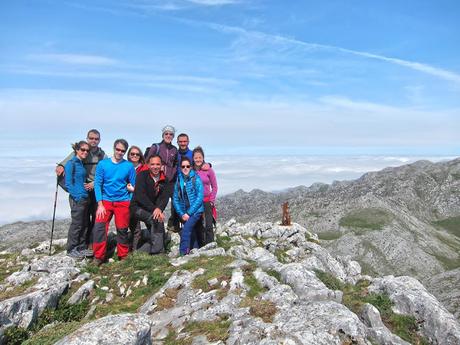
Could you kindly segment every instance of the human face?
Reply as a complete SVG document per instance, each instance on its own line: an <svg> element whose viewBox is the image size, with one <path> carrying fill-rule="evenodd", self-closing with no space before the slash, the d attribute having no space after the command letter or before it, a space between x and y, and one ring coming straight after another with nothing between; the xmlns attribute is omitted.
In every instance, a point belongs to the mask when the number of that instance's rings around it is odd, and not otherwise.
<svg viewBox="0 0 460 345"><path fill-rule="evenodd" d="M198 152L196 152L193 156L194 163L196 167L200 168L203 165L204 159L202 154Z"/></svg>
<svg viewBox="0 0 460 345"><path fill-rule="evenodd" d="M136 149L132 149L129 154L128 160L132 162L133 164L137 165L139 163L140 157L140 152Z"/></svg>
<svg viewBox="0 0 460 345"><path fill-rule="evenodd" d="M186 150L189 144L189 140L187 136L180 136L179 138L178 136L177 142L179 147L182 151Z"/></svg>
<svg viewBox="0 0 460 345"><path fill-rule="evenodd" d="M85 159L88 155L89 151L90 150L89 145L82 145L76 152L77 157L81 160Z"/></svg>
<svg viewBox="0 0 460 345"><path fill-rule="evenodd" d="M148 166L151 174L155 176L156 176L160 173L161 167L161 159L158 157L152 157L148 162Z"/></svg>
<svg viewBox="0 0 460 345"><path fill-rule="evenodd" d="M186 176L188 176L190 172L191 166L189 161L182 161L181 164L181 169L182 173Z"/></svg>
<svg viewBox="0 0 460 345"><path fill-rule="evenodd" d="M91 132L88 134L87 141L88 143L92 150L98 147L100 141L100 137L98 134Z"/></svg>
<svg viewBox="0 0 460 345"><path fill-rule="evenodd" d="M174 139L174 134L171 132L165 132L163 135L163 139L167 144L171 144L173 137Z"/></svg>
<svg viewBox="0 0 460 345"><path fill-rule="evenodd" d="M114 156L115 160L120 161L123 157L126 152L126 149L123 144L119 143L115 146L114 151Z"/></svg>

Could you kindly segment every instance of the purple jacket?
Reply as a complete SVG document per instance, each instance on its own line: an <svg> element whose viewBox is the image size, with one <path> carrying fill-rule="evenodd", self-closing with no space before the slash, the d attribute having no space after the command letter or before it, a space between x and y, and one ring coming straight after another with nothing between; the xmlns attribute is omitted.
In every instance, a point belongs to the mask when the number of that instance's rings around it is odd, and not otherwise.
<svg viewBox="0 0 460 345"><path fill-rule="evenodd" d="M216 177L213 168L208 168L210 169L206 171L200 170L196 170L196 172L200 177L203 184L204 190L204 201L216 202L215 201L218 189Z"/></svg>
<svg viewBox="0 0 460 345"><path fill-rule="evenodd" d="M146 158L152 155L158 154L161 158L164 172L167 178L170 182L174 182L176 178L177 172L177 160L178 150L175 146L171 144L167 144L163 141L158 144L153 144L150 148L146 153Z"/></svg>

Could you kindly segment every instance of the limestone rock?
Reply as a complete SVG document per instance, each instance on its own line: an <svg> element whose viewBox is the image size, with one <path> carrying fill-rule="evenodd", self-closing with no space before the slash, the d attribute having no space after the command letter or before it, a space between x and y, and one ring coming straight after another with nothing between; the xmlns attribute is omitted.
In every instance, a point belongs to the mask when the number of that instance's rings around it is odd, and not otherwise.
<svg viewBox="0 0 460 345"><path fill-rule="evenodd" d="M333 291L329 289L318 279L314 273L308 270L300 263L285 264L280 271L280 274L283 282L291 286L295 293L300 297L306 300L313 301L323 301L327 300L336 301L340 303L342 300L343 293L340 291Z"/></svg>
<svg viewBox="0 0 460 345"><path fill-rule="evenodd" d="M145 345L152 344L151 335L151 321L145 314L120 314L118 315L110 315L85 325L76 331L57 342L55 345L124 345L128 344Z"/></svg>
<svg viewBox="0 0 460 345"><path fill-rule="evenodd" d="M460 344L460 326L452 314L436 300L436 298L427 291L421 283L412 277L403 276L399 277L388 276L381 278L376 278L369 287L369 292L386 293L395 304L393 308L396 313L412 315L421 323L421 330L423 335L433 343L444 345L449 345Z"/></svg>
<svg viewBox="0 0 460 345"><path fill-rule="evenodd" d="M93 290L95 284L93 280L90 280L84 284L71 296L67 302L69 304L75 304L80 302L86 298Z"/></svg>
<svg viewBox="0 0 460 345"><path fill-rule="evenodd" d="M397 336L391 333L391 332L383 323L379 311L373 305L366 303L363 308L362 317L365 323L369 328L369 332L370 336L380 344L385 345L410 345L409 343L403 340Z"/></svg>

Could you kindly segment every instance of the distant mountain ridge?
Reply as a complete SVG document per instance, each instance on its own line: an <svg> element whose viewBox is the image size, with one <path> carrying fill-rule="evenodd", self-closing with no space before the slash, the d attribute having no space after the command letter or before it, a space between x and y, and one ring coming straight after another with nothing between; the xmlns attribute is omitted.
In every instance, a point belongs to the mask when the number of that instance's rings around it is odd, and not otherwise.
<svg viewBox="0 0 460 345"><path fill-rule="evenodd" d="M416 276L459 317L460 311L460 158L451 161L434 163L427 161L418 161L414 163L367 173L353 181L337 181L331 184L316 183L309 187L301 186L278 193L272 193L256 190L249 192L239 191L219 198L218 205L219 215L223 221L233 218L240 222L255 221L281 221L281 204L288 200L292 220L304 226L310 231L318 234L330 251L336 255L346 255L359 262L367 273L381 275L388 274ZM452 293L446 296L445 291L449 289Z"/></svg>

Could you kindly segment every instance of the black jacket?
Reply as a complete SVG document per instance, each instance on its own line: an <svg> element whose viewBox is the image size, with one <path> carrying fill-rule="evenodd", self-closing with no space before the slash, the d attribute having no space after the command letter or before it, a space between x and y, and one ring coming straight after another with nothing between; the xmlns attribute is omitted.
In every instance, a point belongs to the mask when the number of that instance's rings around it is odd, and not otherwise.
<svg viewBox="0 0 460 345"><path fill-rule="evenodd" d="M163 172L160 172L160 178L158 182L155 183L148 170L139 173L136 178L135 190L130 205L132 209L138 207L152 213L156 207L164 211L164 210L168 202L173 186L165 176Z"/></svg>

